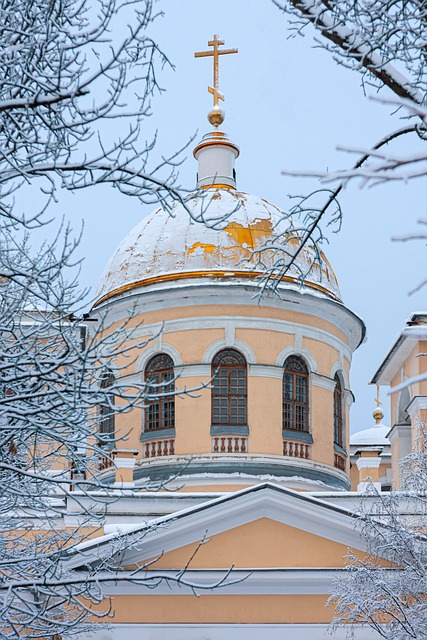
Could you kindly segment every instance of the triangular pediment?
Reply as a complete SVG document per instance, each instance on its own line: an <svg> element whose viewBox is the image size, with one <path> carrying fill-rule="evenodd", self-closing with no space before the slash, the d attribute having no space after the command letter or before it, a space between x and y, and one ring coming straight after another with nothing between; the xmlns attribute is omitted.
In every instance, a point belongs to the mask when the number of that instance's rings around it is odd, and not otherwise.
<svg viewBox="0 0 427 640"><path fill-rule="evenodd" d="M223 567L232 565L243 567L341 567L348 548L364 551L365 547L363 540L355 528L355 519L350 512L302 493L283 488L270 483L265 483L232 494L228 494L202 504L153 521L129 531L130 541L128 547L120 556L120 567L129 567L142 564L152 558L159 558L155 567L170 568L183 567L202 540L210 540L205 544L201 545L192 561L192 567ZM102 537L84 545L80 559L71 560L70 565L75 567L97 561L103 556L111 554L111 545L116 544L112 535Z"/></svg>
<svg viewBox="0 0 427 640"><path fill-rule="evenodd" d="M262 568L266 569L281 568L341 568L344 564L344 559L348 549L345 545L269 518L263 517L223 531L211 536L207 535L202 544L197 541L177 548L162 554L151 567L156 570L165 569L179 569L188 564L193 569L218 569L226 567L242 568Z"/></svg>

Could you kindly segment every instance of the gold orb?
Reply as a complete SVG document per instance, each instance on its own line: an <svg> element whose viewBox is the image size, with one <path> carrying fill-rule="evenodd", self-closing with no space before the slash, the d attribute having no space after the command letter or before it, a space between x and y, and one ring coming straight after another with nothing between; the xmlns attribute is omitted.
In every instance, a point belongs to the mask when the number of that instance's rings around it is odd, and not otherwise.
<svg viewBox="0 0 427 640"><path fill-rule="evenodd" d="M378 408L373 412L373 416L377 423L379 423L382 419L384 416L384 414L382 410Z"/></svg>
<svg viewBox="0 0 427 640"><path fill-rule="evenodd" d="M217 127L221 124L222 124L225 118L225 113L219 106L215 105L209 112L207 117L209 122L214 126Z"/></svg>

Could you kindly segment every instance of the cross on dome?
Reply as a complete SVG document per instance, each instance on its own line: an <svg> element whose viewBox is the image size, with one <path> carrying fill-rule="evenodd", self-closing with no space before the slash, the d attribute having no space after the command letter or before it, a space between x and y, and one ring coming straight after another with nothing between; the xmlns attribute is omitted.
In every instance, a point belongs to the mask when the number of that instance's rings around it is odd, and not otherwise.
<svg viewBox="0 0 427 640"><path fill-rule="evenodd" d="M208 41L208 46L213 48L213 50L199 52L195 52L194 55L196 58L201 57L213 57L213 87L208 86L208 92L212 94L213 98L213 107L208 115L208 120L213 126L218 127L224 120L225 115L223 110L219 106L219 100L224 101L224 94L219 89L219 56L221 55L238 53L238 48L228 49L218 49L225 44L225 40L220 40L218 35L214 35L212 40Z"/></svg>

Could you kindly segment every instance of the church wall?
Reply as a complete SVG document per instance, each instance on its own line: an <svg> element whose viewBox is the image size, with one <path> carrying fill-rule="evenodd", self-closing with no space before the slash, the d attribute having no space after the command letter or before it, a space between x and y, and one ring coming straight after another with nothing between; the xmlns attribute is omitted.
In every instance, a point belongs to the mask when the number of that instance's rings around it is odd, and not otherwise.
<svg viewBox="0 0 427 640"><path fill-rule="evenodd" d="M198 397L194 398L188 396L176 397L175 401L176 421L175 453L178 455L183 454L190 454L211 451L211 438L210 434L211 412L211 394L210 389L202 389L195 392ZM201 382L209 383L209 377L202 381L200 376L185 378L185 385L189 389L199 387ZM177 385L185 386L178 381L177 380Z"/></svg>
<svg viewBox="0 0 427 640"><path fill-rule="evenodd" d="M283 448L282 441L282 382L281 378L272 378L257 376L250 376L248 379L248 412L249 434L248 453L254 453L261 452L267 454L277 455L281 456Z"/></svg>
<svg viewBox="0 0 427 640"><path fill-rule="evenodd" d="M313 386L312 391L311 425L314 442L312 446L312 459L333 466L334 462L333 433L333 395L332 391L315 386Z"/></svg>
<svg viewBox="0 0 427 640"><path fill-rule="evenodd" d="M195 569L215 568L226 569L232 566L236 568L262 567L267 568L339 568L344 566L344 558L347 554L348 549L347 545L338 543L295 527L267 518L262 518L208 537L210 541L200 546L193 558L199 543L189 544L163 554L150 568L154 570L167 569L181 569L192 558L190 568Z"/></svg>
<svg viewBox="0 0 427 640"><path fill-rule="evenodd" d="M199 597L184 595L180 596L156 597L155 595L125 596L116 595L113 602L114 618L115 623L127 623L148 622L166 625L170 623L243 623L326 623L332 621L333 609L326 606L328 594L303 595L221 595L219 593L214 595L203 594Z"/></svg>
<svg viewBox="0 0 427 640"><path fill-rule="evenodd" d="M212 329L214 328L206 329L201 328L178 331L168 331L166 325L163 337L162 343L172 345L181 355L183 364L201 363L204 354L206 350L211 344L224 338L224 328Z"/></svg>
<svg viewBox="0 0 427 640"><path fill-rule="evenodd" d="M175 397L175 429L145 431L143 410L134 410L124 415L116 415L117 448L138 449L137 476L141 478L141 461L149 460L152 469L155 458L164 464L169 456L199 455L226 459L233 446L235 452L248 458L257 454L278 457L273 463L280 463L284 456L292 467L291 476L299 476L299 468L318 462L337 469L333 440L333 375L343 370L343 387L347 386L349 363L351 355L350 340L354 341L355 324L349 323L348 335L343 334L348 312L340 307L330 307L332 302L291 293L285 303L286 308L278 308L276 299L271 307L253 301L247 291L240 287L188 287L188 295L169 289L133 296L139 315L129 322L137 328L131 339L136 344L152 337L140 351L128 358L118 358L117 366L129 376L129 382L143 382L148 359L159 353L168 353L175 365L176 389L195 389L194 396ZM247 435L244 428L211 432L211 389L197 389L202 384L210 384L212 358L223 348L235 348L245 356L248 366ZM282 434L282 383L284 362L290 354L300 355L305 361L309 371L309 424L314 443L307 437L299 437L299 432ZM123 297L108 304L110 321L115 320L116 326L132 304ZM310 478L325 481L327 469L312 468ZM343 406L345 427L348 432L348 409L344 395ZM300 308L310 312L293 311L292 296L296 296ZM205 300L223 300L220 304L201 304ZM246 304L236 304L235 299L244 300ZM332 481L336 483L346 482L343 478ZM204 468L206 462L202 460L197 463ZM325 320L327 314L334 322ZM259 463L251 458L250 464ZM126 439L118 440L123 433Z"/></svg>

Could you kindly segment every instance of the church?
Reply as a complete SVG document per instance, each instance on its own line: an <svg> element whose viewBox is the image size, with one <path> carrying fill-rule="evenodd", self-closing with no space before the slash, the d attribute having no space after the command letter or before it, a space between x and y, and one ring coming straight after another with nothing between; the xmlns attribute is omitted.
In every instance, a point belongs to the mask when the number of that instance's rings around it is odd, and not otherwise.
<svg viewBox="0 0 427 640"><path fill-rule="evenodd" d="M113 617L93 637L105 640L241 640L269 639L318 640L325 637L335 611L327 604L336 577L343 572L348 548L363 555L366 550L355 525L355 513L371 485L384 492L401 485L401 461L412 449L427 408L427 382L422 380L423 360L416 355L427 350L427 314L413 314L374 375L372 383L398 389L391 397L391 429L383 424L380 406L374 412L373 426L350 437L351 361L366 334L364 322L342 299L336 276L326 256L301 243L297 233L292 235L280 209L258 195L238 191L238 144L220 129L224 119L219 88L219 55L236 51L220 49L225 43L214 36L207 51L195 55L214 57L213 107L208 116L212 128L194 148L197 175L194 193L148 215L125 237L111 258L100 281L91 315L112 330L131 315L129 340L139 352L131 364L117 361L118 374L128 381L145 379L149 392L146 409L116 415L100 410L98 435L106 444L106 456L99 464L99 477L118 497L109 505L104 529L67 563L74 570L96 565L112 553L116 531L126 531L133 541L118 560L122 579L106 582L105 591L111 598ZM276 276L279 251L293 263L284 275ZM278 281L260 297L259 283L268 273ZM355 630L357 640L380 637L368 627ZM78 518L80 502L69 500L67 518ZM335 637L346 638L345 627Z"/></svg>

